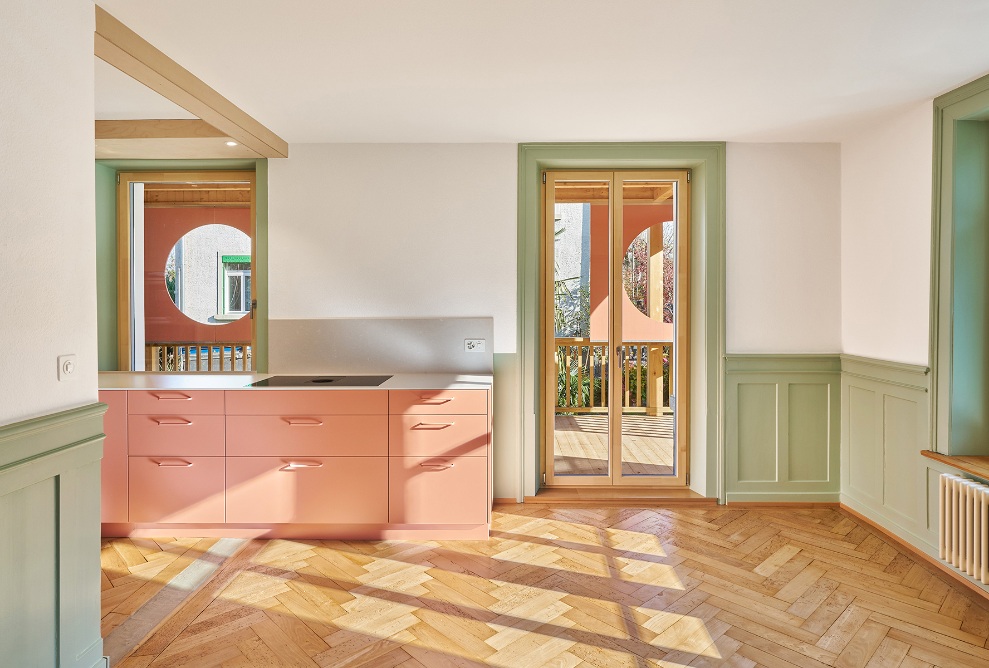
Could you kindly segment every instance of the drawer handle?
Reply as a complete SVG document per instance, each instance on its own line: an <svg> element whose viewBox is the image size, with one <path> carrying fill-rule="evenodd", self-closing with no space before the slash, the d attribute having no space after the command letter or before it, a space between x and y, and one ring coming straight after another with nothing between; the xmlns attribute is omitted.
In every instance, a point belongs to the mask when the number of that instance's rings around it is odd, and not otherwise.
<svg viewBox="0 0 989 668"><path fill-rule="evenodd" d="M441 430L455 425L454 422L445 423L419 422L412 427L413 429L436 430Z"/></svg>
<svg viewBox="0 0 989 668"><path fill-rule="evenodd" d="M437 464L435 463L420 463L420 467L429 469L430 470L439 471L448 469L452 468L456 465L452 463Z"/></svg>
<svg viewBox="0 0 989 668"><path fill-rule="evenodd" d="M159 400L190 400L193 398L191 396L178 392L166 394L151 392L152 396Z"/></svg>
<svg viewBox="0 0 989 668"><path fill-rule="evenodd" d="M151 418L154 422L160 426L188 426L193 424L192 421L179 418Z"/></svg>
<svg viewBox="0 0 989 668"><path fill-rule="evenodd" d="M319 468L323 467L323 462L308 461L310 462L302 461L290 461L280 470L287 471L310 468Z"/></svg>
<svg viewBox="0 0 989 668"><path fill-rule="evenodd" d="M431 405L441 405L453 401L456 397L432 397L420 395L419 397L420 403Z"/></svg>
<svg viewBox="0 0 989 668"><path fill-rule="evenodd" d="M183 460L171 460L172 463L169 463L169 460L152 460L160 467L192 467L194 463Z"/></svg>
<svg viewBox="0 0 989 668"><path fill-rule="evenodd" d="M323 422L320 420L312 418L283 418L290 426L322 426Z"/></svg>

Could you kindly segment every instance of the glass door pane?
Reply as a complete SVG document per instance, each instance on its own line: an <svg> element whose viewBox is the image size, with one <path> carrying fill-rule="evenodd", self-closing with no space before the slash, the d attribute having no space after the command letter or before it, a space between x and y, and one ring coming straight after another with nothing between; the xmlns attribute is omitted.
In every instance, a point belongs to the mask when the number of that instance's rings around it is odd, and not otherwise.
<svg viewBox="0 0 989 668"><path fill-rule="evenodd" d="M548 251L545 261L552 264L544 274L553 278L547 282L546 302L551 306L552 316L548 312L546 351L547 450L551 452L546 470L548 484L609 484L611 475L609 403L608 399L610 304L609 294L611 194L611 175L582 174L578 176L551 172L547 179L546 239Z"/></svg>
<svg viewBox="0 0 989 668"><path fill-rule="evenodd" d="M620 188L621 200L616 210L614 236L616 273L612 282L620 303L615 305L616 355L614 377L615 424L613 428L615 444L615 483L659 485L664 476L668 479L678 473L674 434L676 429L675 403L674 350L677 311L676 300L678 180L668 178L653 178L625 173L616 178L616 190Z"/></svg>

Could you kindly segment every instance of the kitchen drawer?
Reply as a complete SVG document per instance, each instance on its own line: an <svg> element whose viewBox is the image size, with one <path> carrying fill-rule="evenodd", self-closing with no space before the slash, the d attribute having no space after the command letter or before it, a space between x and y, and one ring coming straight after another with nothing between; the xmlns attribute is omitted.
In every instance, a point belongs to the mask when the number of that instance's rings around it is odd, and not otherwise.
<svg viewBox="0 0 989 668"><path fill-rule="evenodd" d="M388 521L388 470L386 457L231 457L226 460L227 474L227 523L301 523L382 524Z"/></svg>
<svg viewBox="0 0 989 668"><path fill-rule="evenodd" d="M393 415L408 414L486 414L488 410L488 399L486 390L393 390L389 392L389 413Z"/></svg>
<svg viewBox="0 0 989 668"><path fill-rule="evenodd" d="M223 523L225 518L224 487L224 457L138 457L130 456L129 461L130 490L129 495L129 521L133 523Z"/></svg>
<svg viewBox="0 0 989 668"><path fill-rule="evenodd" d="M234 415L226 417L227 456L388 456L388 418L382 415L301 415L265 416Z"/></svg>
<svg viewBox="0 0 989 668"><path fill-rule="evenodd" d="M400 524L486 524L488 517L488 474L486 457L453 457L449 458L421 457L390 457L389 462L389 522Z"/></svg>
<svg viewBox="0 0 989 668"><path fill-rule="evenodd" d="M101 521L108 523L128 522L128 455L127 432L127 392L123 390L99 391L99 401L108 404L108 409L104 416L104 429L103 456L101 462Z"/></svg>
<svg viewBox="0 0 989 668"><path fill-rule="evenodd" d="M396 456L486 456L488 443L488 423L486 415L393 415L389 417L389 455Z"/></svg>
<svg viewBox="0 0 989 668"><path fill-rule="evenodd" d="M387 390L275 390L247 389L226 392L226 414L233 415L379 415L387 414Z"/></svg>
<svg viewBox="0 0 989 668"><path fill-rule="evenodd" d="M217 414L222 415L224 411L224 392L219 390L131 390L128 393L128 413L133 414L159 414L163 415L180 414Z"/></svg>
<svg viewBox="0 0 989 668"><path fill-rule="evenodd" d="M129 455L177 456L224 456L224 415L167 414L133 415L127 417Z"/></svg>

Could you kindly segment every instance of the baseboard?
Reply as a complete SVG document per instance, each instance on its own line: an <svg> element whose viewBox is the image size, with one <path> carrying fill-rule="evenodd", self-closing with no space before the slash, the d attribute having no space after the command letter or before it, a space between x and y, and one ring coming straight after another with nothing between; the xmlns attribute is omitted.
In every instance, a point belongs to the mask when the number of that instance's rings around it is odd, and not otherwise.
<svg viewBox="0 0 989 668"><path fill-rule="evenodd" d="M728 492L726 496L726 505L736 505L750 503L787 504L799 503L806 504L830 504L830 507L836 507L840 500L840 492L786 492L782 493L750 492Z"/></svg>
<svg viewBox="0 0 989 668"><path fill-rule="evenodd" d="M516 498L512 497L495 497L493 500L493 505L512 505L520 503Z"/></svg>
<svg viewBox="0 0 989 668"><path fill-rule="evenodd" d="M836 509L840 507L840 502L818 502L796 501L731 501L725 505L737 508L757 509L762 508L809 508Z"/></svg>
<svg viewBox="0 0 989 668"><path fill-rule="evenodd" d="M913 555L935 568L942 574L947 576L953 581L963 585L970 591L989 602L989 589L985 589L963 574L882 526L868 517L840 502L839 509L888 538Z"/></svg>

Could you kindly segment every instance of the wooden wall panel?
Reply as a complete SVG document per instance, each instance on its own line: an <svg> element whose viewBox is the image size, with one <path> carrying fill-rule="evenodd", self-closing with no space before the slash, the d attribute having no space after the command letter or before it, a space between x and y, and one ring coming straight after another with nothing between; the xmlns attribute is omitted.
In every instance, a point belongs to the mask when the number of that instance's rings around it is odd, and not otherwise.
<svg viewBox="0 0 989 668"><path fill-rule="evenodd" d="M838 458L840 363L837 355L731 355L726 358L726 387L725 434L726 460L725 483L728 501L773 502L837 502L839 495L839 462Z"/></svg>

